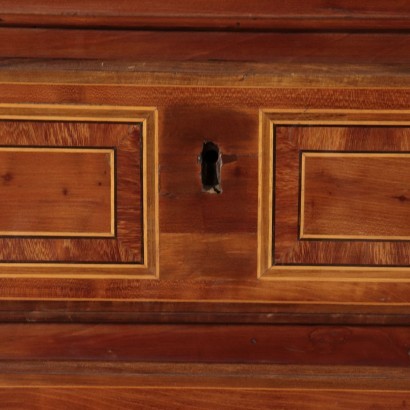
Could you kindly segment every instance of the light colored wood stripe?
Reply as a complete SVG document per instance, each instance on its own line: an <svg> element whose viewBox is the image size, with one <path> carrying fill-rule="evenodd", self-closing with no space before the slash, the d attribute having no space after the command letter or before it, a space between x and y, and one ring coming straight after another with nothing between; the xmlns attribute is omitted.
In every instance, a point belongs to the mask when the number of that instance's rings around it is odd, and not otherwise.
<svg viewBox="0 0 410 410"><path fill-rule="evenodd" d="M116 174L115 165L116 167L115 160L115 154L114 150L111 150L110 155L110 186L111 192L110 190L111 204L111 211L110 222L111 234L114 238L115 234L116 226L115 227L116 221L116 203L115 199L116 195L116 183L115 172Z"/></svg>
<svg viewBox="0 0 410 410"><path fill-rule="evenodd" d="M379 152L375 153L369 152L370 153L364 152L303 152L301 156L305 158L308 157L332 157L336 158L351 157L361 157L384 158L390 158L394 157L405 158L410 158L410 153L390 152Z"/></svg>
<svg viewBox="0 0 410 410"><path fill-rule="evenodd" d="M102 232L69 232L63 231L65 232L51 231L0 231L0 236L21 237L56 237L70 238L71 237L99 237L104 238L114 237L114 232L113 227L114 223L112 221L112 216L110 216L111 224L111 231L106 233Z"/></svg>
<svg viewBox="0 0 410 410"><path fill-rule="evenodd" d="M44 297L40 298L36 297L0 297L0 300L17 301L30 301L34 300L39 301L59 301L96 302L102 301L117 302L134 302L149 303L153 302L170 303L207 303L230 304L234 303L247 304L268 304L291 305L322 306L367 306L371 307L373 306L378 308L383 307L410 307L410 302L359 302L351 301L347 302L331 301L318 301L290 300L284 301L280 299L217 299L186 299L156 298L140 298L136 296L135 298L111 298L91 297L87 298L69 297ZM136 279L153 279L150 277L136 277Z"/></svg>
<svg viewBox="0 0 410 410"><path fill-rule="evenodd" d="M49 111L62 111L71 110L75 111L82 110L90 112L96 111L95 112L107 110L117 113L125 111L126 112L145 111L152 111L156 107L148 106L130 106L108 105L98 105L76 104L75 105L69 104L47 104L38 103L40 104L24 103L0 103L0 108L28 108L32 110L38 108L42 109L46 109Z"/></svg>
<svg viewBox="0 0 410 410"><path fill-rule="evenodd" d="M367 240L390 241L406 241L410 240L410 236L391 236L361 235L340 235L334 234L330 235L314 234L306 234L301 231L300 238L303 239L324 239L329 240L333 239L338 240Z"/></svg>
<svg viewBox="0 0 410 410"><path fill-rule="evenodd" d="M305 155L302 154L300 167L301 165L300 192L300 218L299 222L300 224L299 231L299 235L302 239L304 236L304 221L305 211L304 207L305 203L305 173L306 159Z"/></svg>
<svg viewBox="0 0 410 410"><path fill-rule="evenodd" d="M0 152L3 151L8 152L6 151L13 152L43 152L62 153L94 153L101 154L101 153L110 154L113 158L113 153L114 153L113 149L97 148L84 148L80 147L76 148L56 147L23 147L25 146L17 147L0 147Z"/></svg>
<svg viewBox="0 0 410 410"><path fill-rule="evenodd" d="M322 120L326 120L326 114L339 114L341 119L346 118L351 114L358 114L362 116L366 114L372 114L376 119L379 115L390 114L400 114L404 116L410 114L410 110L372 109L336 109L320 109L314 108L302 110L299 108L277 108L279 109L262 108L261 111L265 114L271 114L268 121L276 122L275 118L277 115L293 113L298 115L298 118L303 118L307 115L314 114L318 114ZM296 119L289 117L290 122Z"/></svg>
<svg viewBox="0 0 410 410"><path fill-rule="evenodd" d="M103 120L94 118L96 117L76 116L48 116L26 115L6 115L0 114L0 119L7 120L16 120L53 121L59 120L60 121L74 121L100 122ZM132 123L141 121L142 119L135 118L119 117L105 117L104 121L110 122L123 123Z"/></svg>
<svg viewBox="0 0 410 410"><path fill-rule="evenodd" d="M116 61L105 61L103 71L100 62L86 61L67 62L50 60L45 67L43 62L36 63L30 60L29 64L8 62L0 71L0 84L33 85L69 85L107 87L175 87L182 88L193 87L226 89L227 88L253 89L268 88L326 88L349 89L353 88L368 89L404 89L409 87L409 78L407 66L403 65L392 66L380 64L357 65L347 64L334 65L324 64L260 63L224 62L225 70L222 74L217 64L202 62L180 62L167 64L154 62Z"/></svg>

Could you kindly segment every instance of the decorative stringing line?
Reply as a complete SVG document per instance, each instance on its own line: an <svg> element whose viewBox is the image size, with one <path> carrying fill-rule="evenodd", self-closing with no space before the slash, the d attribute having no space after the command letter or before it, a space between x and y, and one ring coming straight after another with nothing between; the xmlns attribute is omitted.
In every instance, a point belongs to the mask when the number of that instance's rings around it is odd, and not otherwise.
<svg viewBox="0 0 410 410"><path fill-rule="evenodd" d="M303 152L300 159L300 189L299 208L300 212L299 219L299 237L302 238L304 237L304 229L305 203L305 176L306 158Z"/></svg>
<svg viewBox="0 0 410 410"><path fill-rule="evenodd" d="M261 109L259 115L259 171L258 194L258 262L257 277L262 280L277 281L294 281L301 280L305 281L358 282L408 282L410 278L401 276L402 271L410 273L410 267L369 266L295 265L282 265L273 266L273 240L274 236L273 215L274 191L273 187L274 173L274 159L273 150L275 134L274 130L277 125L308 125L319 126L323 125L338 126L356 125L395 126L410 126L410 110L370 110L348 109L313 109L309 110L293 109ZM377 277L381 271L387 272L385 277ZM331 272L336 270L341 274L336 277ZM391 119L391 116L399 116L401 119ZM354 276L355 273L360 273L361 277ZM369 276L364 276L362 272L367 272ZM321 275L312 275L312 271ZM333 116L336 118L326 119Z"/></svg>
<svg viewBox="0 0 410 410"><path fill-rule="evenodd" d="M260 278L272 263L272 248L273 234L272 230L273 224L273 213L268 211L273 209L273 200L274 180L273 175L274 161L273 157L274 137L274 128L268 120L266 114L260 109L259 116L259 135L258 154L259 158L258 163L258 247L257 251L258 255L257 273L257 277Z"/></svg>
<svg viewBox="0 0 410 410"><path fill-rule="evenodd" d="M0 273L0 277L9 277L16 278L20 277L69 278L123 279L158 279L159 275L158 266L159 217L158 210L158 178L157 174L158 164L158 115L155 107L114 106L104 105L99 106L87 105L25 104L5 103L0 103L0 120L65 121L106 123L109 122L142 124L143 131L142 138L148 140L143 142L142 164L143 216L143 264L115 263L9 263L0 263L0 269L7 266L8 272ZM111 173L111 179L115 181L115 156L113 150L106 150L112 152L110 159ZM115 230L115 213L112 213L111 226ZM122 274L123 270L133 270L139 273ZM90 152L95 150L102 152L100 148L84 148ZM61 269L75 270L67 274L61 273ZM115 186L111 185L111 195L115 197ZM39 147L38 149L55 150L60 148ZM148 153L155 162L148 164ZM81 148L67 148L78 153ZM150 183L148 183L148 172L152 174ZM16 268L20 271L15 274L10 274ZM37 269L43 273L32 272L33 269ZM80 267L86 272L77 271ZM146 209L149 202L151 209ZM116 270L118 274L112 272ZM94 272L97 268L98 272Z"/></svg>
<svg viewBox="0 0 410 410"><path fill-rule="evenodd" d="M111 190L110 194L111 198L111 219L110 224L112 237L116 237L116 215L117 211L116 206L116 192L117 188L116 173L116 155L115 150L111 150L110 155L110 182L111 180L110 186Z"/></svg>

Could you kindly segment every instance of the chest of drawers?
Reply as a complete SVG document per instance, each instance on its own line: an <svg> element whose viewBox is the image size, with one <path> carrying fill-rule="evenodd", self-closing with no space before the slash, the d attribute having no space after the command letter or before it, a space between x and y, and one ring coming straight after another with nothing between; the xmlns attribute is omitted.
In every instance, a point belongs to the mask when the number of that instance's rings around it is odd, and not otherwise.
<svg viewBox="0 0 410 410"><path fill-rule="evenodd" d="M408 393L410 273L410 122L408 6L395 10L382 1L368 8L341 1L339 11L319 1L306 6L299 2L246 5L201 6L192 2L161 2L156 13L147 2L108 4L67 2L61 5L33 1L23 5L5 1L0 32L0 321L0 358L2 362L0 393L10 407L64 408L66 399L78 408L99 408L100 399L110 408L158 408L209 408L219 401L229 408L267 408L272 401L289 409L325 403L336 408L364 408L378 402L387 409L404 404ZM208 400L197 399L207 390Z"/></svg>

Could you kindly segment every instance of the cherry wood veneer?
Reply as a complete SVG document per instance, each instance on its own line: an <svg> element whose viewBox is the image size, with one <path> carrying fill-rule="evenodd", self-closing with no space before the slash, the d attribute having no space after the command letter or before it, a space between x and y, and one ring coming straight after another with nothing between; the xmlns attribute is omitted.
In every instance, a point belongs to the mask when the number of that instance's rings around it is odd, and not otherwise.
<svg viewBox="0 0 410 410"><path fill-rule="evenodd" d="M407 408L409 383L408 369L392 369L365 367L360 369L349 367L247 365L152 363L136 363L90 362L78 361L45 363L27 362L3 362L0 374L0 395L2 402L7 408L54 409L70 409L74 408L89 409L99 408L112 409L164 409L196 408L205 409L219 408L230 409L269 408L273 406L285 409L315 409L319 406L328 408L339 409Z"/></svg>
<svg viewBox="0 0 410 410"><path fill-rule="evenodd" d="M243 408L330 409L407 408L409 401L410 298L409 237L410 61L409 8L406 2L361 4L349 0L200 2L196 0L130 1L65 0L61 2L4 0L0 12L0 408L21 409ZM216 142L222 154L222 195L203 193L198 156L205 140Z"/></svg>
<svg viewBox="0 0 410 410"><path fill-rule="evenodd" d="M381 0L374 0L370 3L351 0L339 0L330 2L325 0L312 0L305 2L294 0L284 2L279 0L259 0L250 2L241 0L226 0L222 2L215 0L202 1L194 0L163 0L153 3L148 0L119 0L114 3L109 1L91 0L84 2L80 0L68 0L57 2L38 0L3 0L0 24L4 26L37 26L53 27L57 26L111 28L115 27L130 28L188 29L199 30L334 30L407 30L410 17L410 8L406 2L398 1L391 3Z"/></svg>
<svg viewBox="0 0 410 410"><path fill-rule="evenodd" d="M258 305L263 304L274 312L276 306L311 306L316 313L334 312L346 305L362 313L406 313L408 304L408 273L405 267L405 244L394 243L381 254L391 265L404 267L381 268L376 265L365 275L358 270L344 271L328 260L329 269L313 272L308 268L263 275L262 280L257 275L258 252L269 252L269 242L258 229L258 179L267 187L258 173L258 165L268 172L272 161L261 162L259 131L264 122L260 118L260 107L277 107L274 117L286 122L292 114L301 117L300 111L314 126L328 118L335 126L328 128L334 142L323 143L325 127L306 127L293 127L303 140L317 138L318 147L335 150L339 138L350 138L349 130L355 130L361 143L352 147L362 150L406 151L409 92L405 89L324 89L239 87L202 87L107 85L81 85L35 84L35 76L30 83L0 84L4 104L21 102L54 103L81 103L91 107L99 104L158 107L158 168L151 168L150 175L155 179L158 171L159 189L156 193L159 204L159 280L153 275L141 280L136 277L97 277L102 268L81 269L66 267L59 270L59 277L49 278L40 267L8 266L1 276L1 297L5 300L74 300L99 304L102 300L168 303L171 310L176 302L188 302L198 306L208 303L207 312L225 312L229 304L242 303L247 312L258 312ZM223 194L214 196L202 192L197 157L204 139L211 139L220 146L224 164L222 171ZM156 135L156 126L153 121L147 128L148 135ZM299 168L299 156L287 164ZM382 121L385 126L380 128L369 123ZM384 245L372 242L369 246L373 249ZM392 251L394 247L403 248L402 254ZM297 186L299 176L295 175L293 188ZM155 239L155 230L146 239ZM343 121L348 122L350 127L344 128ZM274 212L268 203L267 212ZM145 210L152 209L151 201ZM260 226L269 227L268 221ZM262 150L264 156L270 150Z"/></svg>
<svg viewBox="0 0 410 410"><path fill-rule="evenodd" d="M409 234L410 209L405 203L408 199L410 174L409 169L410 153L400 152L358 153L340 152L302 153L302 160L301 190L303 194L300 205L300 218L304 220L300 227L300 239L328 239L397 241L406 241L410 240ZM385 129L385 135L392 134ZM366 222L362 222L365 216Z"/></svg>

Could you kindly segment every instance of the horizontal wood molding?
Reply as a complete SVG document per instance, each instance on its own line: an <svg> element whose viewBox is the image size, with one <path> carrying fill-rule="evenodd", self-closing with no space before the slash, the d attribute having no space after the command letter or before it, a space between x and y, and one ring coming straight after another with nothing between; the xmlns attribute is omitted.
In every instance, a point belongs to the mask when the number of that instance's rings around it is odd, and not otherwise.
<svg viewBox="0 0 410 410"><path fill-rule="evenodd" d="M86 3L76 0L65 1L60 3L45 0L15 1L3 1L1 26L49 27L62 26L96 28L147 28L168 29L259 30L399 30L407 30L410 18L410 9L406 3L392 4L382 0L375 0L371 4L353 2L353 0L339 0L330 4L324 0L315 0L304 3L295 0L283 2L277 0L252 2L227 0L221 3L216 0L211 0L205 3L192 0L185 1L161 0L154 5L147 0L135 2L123 0L102 3L96 0L91 0Z"/></svg>
<svg viewBox="0 0 410 410"><path fill-rule="evenodd" d="M192 324L91 324L21 323L21 324L0 324L0 361L65 360L102 360L158 362L170 361L175 362L281 364L352 366L385 366L408 367L410 362L409 354L410 330L409 326L357 326L335 325L262 325Z"/></svg>
<svg viewBox="0 0 410 410"><path fill-rule="evenodd" d="M389 367L286 366L239 364L152 363L89 361L66 362L62 361L12 362L3 360L0 375L0 396L3 405L9 408L25 408L28 402L33 408L52 409L66 409L83 407L113 409L178 408L212 409L216 407L242 409L279 407L285 409L301 408L314 410L318 407L344 409L370 409L376 406L391 409L404 407L410 393L409 370Z"/></svg>
<svg viewBox="0 0 410 410"><path fill-rule="evenodd" d="M410 318L404 305L362 305L338 304L330 305L309 303L301 304L291 303L287 304L279 303L254 303L232 302L218 303L211 301L194 301L190 302L178 301L171 302L161 301L143 301L139 302L123 301L119 299L114 301L80 301L74 300L64 301L2 300L0 304L0 322L5 323L46 323L50 322L69 323L108 323L112 324L177 323L195 323L218 324L222 323L241 324L264 324L327 325L337 324L352 325L410 325Z"/></svg>
<svg viewBox="0 0 410 410"><path fill-rule="evenodd" d="M222 62L288 64L326 64L331 66L341 64L357 66L372 64L391 66L399 65L406 69L410 61L408 50L410 46L410 36L405 33L306 33L289 33L209 32L198 32L130 30L117 30L21 29L0 27L0 58L6 59L27 58L45 60L61 59L70 60L97 60L103 69L105 61L138 61L159 63L165 61L169 63L182 62L214 62L219 68Z"/></svg>
<svg viewBox="0 0 410 410"><path fill-rule="evenodd" d="M111 378L106 381L111 386L95 387L68 388L60 385L55 387L51 386L43 388L17 386L9 388L3 388L0 392L2 403L10 408L15 405L19 408L23 408L27 403L49 410L57 408L64 410L68 410L76 406L86 406L90 408L99 408L103 405L106 410L116 410L120 408L135 409L161 409L165 407L169 409L191 408L212 410L216 407L221 407L246 410L254 406L261 408L269 408L277 406L285 410L291 410L295 408L310 410L316 410L318 405L323 408L329 408L349 410L369 410L375 407L390 409L399 409L408 399L409 391L394 391L386 390L374 391L319 389L321 388L305 390L298 388L281 389L218 387L211 388L191 387L146 387L124 386L114 387L117 379ZM337 407L332 405L336 403Z"/></svg>
<svg viewBox="0 0 410 410"><path fill-rule="evenodd" d="M32 388L62 387L67 389L82 388L115 388L110 382L115 382L116 388L143 389L157 388L172 389L188 388L197 389L257 389L278 390L285 389L306 391L313 390L345 391L396 392L409 391L409 370L405 368L386 367L314 366L254 364L221 364L132 362L94 361L79 360L75 362L61 361L24 361L18 362L2 361L2 370L0 374L0 389L17 387Z"/></svg>
<svg viewBox="0 0 410 410"><path fill-rule="evenodd" d="M394 65L389 65L370 61L366 64L302 63L278 63L223 62L223 68L220 62L189 62L183 61L173 62L167 61L142 63L137 60L105 61L101 64L100 60L69 60L59 59L37 60L25 58L0 58L0 83L17 84L41 84L45 85L60 84L112 86L117 85L130 87L141 86L145 87L162 86L229 88L236 87L245 88L332 88L338 88L405 89L410 87L410 75L406 64L402 62Z"/></svg>
<svg viewBox="0 0 410 410"><path fill-rule="evenodd" d="M410 390L409 377L409 368L365 366L358 367L342 366L289 365L222 363L209 364L201 363L140 362L124 361L91 361L79 360L74 361L1 361L2 367L0 374L0 389L12 388L41 389L49 387L68 389L99 388L151 389L156 388L173 389L238 389L297 390L308 391L313 390L336 391L359 391L368 390L373 393L384 392L401 392Z"/></svg>

